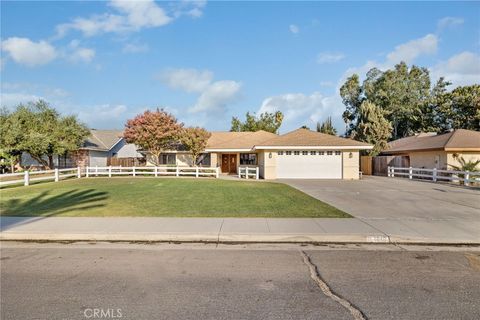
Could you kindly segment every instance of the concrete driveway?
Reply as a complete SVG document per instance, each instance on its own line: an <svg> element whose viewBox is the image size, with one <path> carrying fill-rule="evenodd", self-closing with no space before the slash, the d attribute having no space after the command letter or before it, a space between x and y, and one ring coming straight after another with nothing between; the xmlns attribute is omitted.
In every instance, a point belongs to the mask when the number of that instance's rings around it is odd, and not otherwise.
<svg viewBox="0 0 480 320"><path fill-rule="evenodd" d="M388 233L404 232L411 233L412 237L428 236L441 237L448 235L452 238L466 238L480 240L480 190L450 185L408 180L399 178L374 177L370 176L358 181L336 180L278 180L347 212L371 226Z"/></svg>

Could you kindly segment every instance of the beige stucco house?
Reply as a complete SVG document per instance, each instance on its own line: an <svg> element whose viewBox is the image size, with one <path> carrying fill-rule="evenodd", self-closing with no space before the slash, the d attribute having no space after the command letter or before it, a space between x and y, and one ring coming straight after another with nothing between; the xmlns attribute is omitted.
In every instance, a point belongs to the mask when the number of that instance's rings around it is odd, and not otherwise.
<svg viewBox="0 0 480 320"><path fill-rule="evenodd" d="M428 133L422 133L409 137L396 140L389 143L389 148L381 153L384 155L388 155L408 157L410 166L416 168L423 168L452 169L451 165L458 166L458 160L460 156L467 160L480 160L480 132L471 130L458 129L444 134Z"/></svg>
<svg viewBox="0 0 480 320"><path fill-rule="evenodd" d="M266 179L294 178L299 179L359 179L359 150L372 149L372 146L361 142L320 133L304 129L299 129L282 135L275 134L263 131L251 132L213 132L208 141L205 151L201 156L197 165L212 167L219 167L223 174L237 174L240 166L258 167L260 177ZM160 158L161 165L167 165L190 166L194 165L191 156L188 152L179 150L163 153Z"/></svg>

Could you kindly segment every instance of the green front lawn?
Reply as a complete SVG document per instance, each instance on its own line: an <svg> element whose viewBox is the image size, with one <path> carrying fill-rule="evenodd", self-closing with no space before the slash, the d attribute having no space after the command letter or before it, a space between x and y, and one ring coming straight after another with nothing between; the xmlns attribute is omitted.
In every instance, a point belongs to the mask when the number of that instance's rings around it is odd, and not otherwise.
<svg viewBox="0 0 480 320"><path fill-rule="evenodd" d="M86 178L69 180L56 183L45 183L25 187L9 188L0 190L0 214L12 216L129 216L178 217L350 217L348 214L284 184L265 182L234 181L214 179L164 178Z"/></svg>

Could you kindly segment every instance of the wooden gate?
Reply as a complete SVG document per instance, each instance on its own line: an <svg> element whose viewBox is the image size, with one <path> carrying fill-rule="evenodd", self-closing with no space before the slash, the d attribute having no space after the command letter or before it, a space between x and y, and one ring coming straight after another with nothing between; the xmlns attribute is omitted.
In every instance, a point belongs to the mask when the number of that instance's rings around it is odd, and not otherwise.
<svg viewBox="0 0 480 320"><path fill-rule="evenodd" d="M372 165L372 158L374 157L368 156L361 156L360 159L360 169L363 175L371 175L373 174Z"/></svg>
<svg viewBox="0 0 480 320"><path fill-rule="evenodd" d="M388 166L397 167L410 167L410 161L409 156L377 156L373 158L373 175L387 176L387 170Z"/></svg>
<svg viewBox="0 0 480 320"><path fill-rule="evenodd" d="M145 165L145 161L144 159L134 158L121 158L111 157L107 159L107 166L117 166L128 167L139 166L143 166Z"/></svg>

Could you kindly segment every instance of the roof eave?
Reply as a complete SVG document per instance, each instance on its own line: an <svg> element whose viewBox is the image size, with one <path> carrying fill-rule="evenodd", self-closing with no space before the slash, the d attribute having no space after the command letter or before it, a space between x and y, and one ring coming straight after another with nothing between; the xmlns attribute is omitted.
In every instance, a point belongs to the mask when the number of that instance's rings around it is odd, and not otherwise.
<svg viewBox="0 0 480 320"><path fill-rule="evenodd" d="M465 151L470 152L480 152L480 148L478 147L465 147L463 148L456 147L452 148L445 148L445 151L457 152L461 152Z"/></svg>
<svg viewBox="0 0 480 320"><path fill-rule="evenodd" d="M341 150L369 150L373 149L373 146L369 145L366 146L256 146L252 149L255 150L271 150L280 149L301 150L305 149L316 150L330 150L334 149Z"/></svg>
<svg viewBox="0 0 480 320"><path fill-rule="evenodd" d="M206 147L205 152L249 152L255 150L252 148L207 148Z"/></svg>

